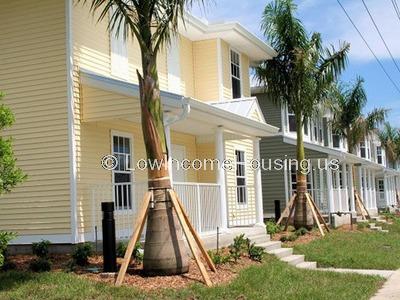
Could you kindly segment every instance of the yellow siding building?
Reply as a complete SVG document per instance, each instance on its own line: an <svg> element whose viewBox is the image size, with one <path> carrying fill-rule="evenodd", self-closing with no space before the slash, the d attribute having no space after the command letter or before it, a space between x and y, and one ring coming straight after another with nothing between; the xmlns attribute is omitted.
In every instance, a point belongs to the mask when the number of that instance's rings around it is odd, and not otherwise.
<svg viewBox="0 0 400 300"><path fill-rule="evenodd" d="M100 201L114 201L116 206L117 234L118 238L126 238L131 231L132 221L146 186L146 170L105 170L101 164L102 157L109 155L131 157L131 167L146 157L140 122L140 109L136 70L140 70L140 52L137 42L130 40L125 41L108 32L106 21L97 22L98 16L90 13L87 5L75 4L70 0L59 1L45 0L40 1L16 0L0 2L0 39L8 42L0 44L0 90L6 94L6 102L16 114L16 124L5 134L13 136L18 165L28 174L28 180L0 199L0 230L16 231L19 237L13 242L21 244L47 239L55 243L77 243L100 238ZM163 49L158 57L158 67L169 147L172 157L181 160L226 159L232 161L232 169L172 169L173 185L180 195L197 230L204 234L215 231L217 227L225 229L262 223L261 194L259 172L250 168L249 162L257 156L259 137L277 134L277 128L266 124L255 98L250 97L249 69L251 64L276 55L273 50L237 23L207 24L187 14L186 27L181 27L170 48ZM238 171L237 164L248 162Z"/></svg>

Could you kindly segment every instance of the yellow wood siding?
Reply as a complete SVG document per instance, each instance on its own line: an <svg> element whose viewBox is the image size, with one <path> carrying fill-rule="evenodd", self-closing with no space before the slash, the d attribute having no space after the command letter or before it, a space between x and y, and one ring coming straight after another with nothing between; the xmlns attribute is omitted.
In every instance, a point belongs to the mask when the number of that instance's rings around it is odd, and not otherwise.
<svg viewBox="0 0 400 300"><path fill-rule="evenodd" d="M251 96L250 87L250 82L249 67L250 69L249 63L249 59L247 55L243 54L242 53L240 57L241 61L241 71L242 89L242 93L244 97L249 97Z"/></svg>
<svg viewBox="0 0 400 300"><path fill-rule="evenodd" d="M17 231L19 235L67 234L71 233L70 218L70 189L67 94L65 1L50 0L34 1L24 0L0 1L0 40L4 42L0 43L0 90L6 93L5 103L13 110L16 118L16 124L4 133L13 137L18 164L29 176L27 181L17 187L9 194L3 195L0 200L0 230Z"/></svg>
<svg viewBox="0 0 400 300"><path fill-rule="evenodd" d="M188 39L180 35L180 61L181 83L181 91L184 96L191 97L195 97L194 88L194 73L193 50L193 42Z"/></svg>
<svg viewBox="0 0 400 300"><path fill-rule="evenodd" d="M225 141L225 147L226 159L236 162L235 150L241 150L245 152L246 166L246 186L248 186L247 195L247 205L242 207L238 208L236 204L236 189L234 188L236 185L236 169L228 170L226 171L227 175L226 177L227 189L227 199L229 210L230 215L227 216L233 221L243 218L248 219L256 217L256 206L254 184L254 172L251 167L250 163L253 158L253 147L252 140L231 140Z"/></svg>
<svg viewBox="0 0 400 300"><path fill-rule="evenodd" d="M232 99L232 89L231 74L230 53L230 49L229 44L222 40L221 41L221 50L222 60L223 82L223 98L226 99Z"/></svg>
<svg viewBox="0 0 400 300"><path fill-rule="evenodd" d="M196 143L196 139L195 136L177 132L173 131L171 133L171 143L176 145L180 145L185 147L185 152L186 156L185 158L191 161L198 158L197 155ZM197 182L197 174L195 170L191 168L190 169L186 171L186 180L189 182Z"/></svg>
<svg viewBox="0 0 400 300"><path fill-rule="evenodd" d="M99 12L94 15L90 12L88 3L80 3L73 6L73 30L75 62L79 68L83 68L103 75L112 77L111 72L110 35L107 30L108 17L99 22L98 21ZM129 37L127 41L129 72L127 80L133 83L138 83L136 70L141 71L141 60L140 49L137 41ZM166 48L158 54L157 63L159 74L160 88L164 90L168 90L168 77Z"/></svg>
<svg viewBox="0 0 400 300"><path fill-rule="evenodd" d="M217 42L216 38L211 40L206 40L193 42L194 71L195 98L199 100L206 101L217 101L219 98L218 75L217 52Z"/></svg>
<svg viewBox="0 0 400 300"><path fill-rule="evenodd" d="M199 159L203 161L206 159L211 159L211 160L215 159L215 144L213 143L198 143L197 146L197 154ZM202 170L204 169L198 171L198 178L199 182L206 183L215 183L216 181L216 167L217 165L214 166L214 170L211 170L211 164L206 164L206 170Z"/></svg>

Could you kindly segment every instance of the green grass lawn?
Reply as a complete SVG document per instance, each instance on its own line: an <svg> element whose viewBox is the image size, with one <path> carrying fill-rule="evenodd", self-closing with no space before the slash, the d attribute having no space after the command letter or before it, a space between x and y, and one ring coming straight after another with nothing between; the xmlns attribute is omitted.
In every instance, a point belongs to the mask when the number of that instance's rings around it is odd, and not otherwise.
<svg viewBox="0 0 400 300"><path fill-rule="evenodd" d="M296 254L305 254L308 261L317 261L318 266L325 267L351 268L360 269L377 269L394 270L400 268L400 219L396 219L393 225L385 225L384 227L389 229L389 233L372 232L368 231L364 232L342 232L334 230L324 238L313 241L307 244L297 245L294 248Z"/></svg>
<svg viewBox="0 0 400 300"><path fill-rule="evenodd" d="M239 274L238 278L228 285L224 285L211 288L207 288L200 284L195 284L188 288L177 291L169 290L162 290L157 294L149 293L145 294L137 289L125 287L117 288L107 284L97 283L81 278L74 274L57 272L37 274L22 272L10 272L0 273L0 299L130 299L241 299L287 299L369 299L385 281L379 277L306 270L297 269L277 260L273 256L268 256L263 264L245 269Z"/></svg>

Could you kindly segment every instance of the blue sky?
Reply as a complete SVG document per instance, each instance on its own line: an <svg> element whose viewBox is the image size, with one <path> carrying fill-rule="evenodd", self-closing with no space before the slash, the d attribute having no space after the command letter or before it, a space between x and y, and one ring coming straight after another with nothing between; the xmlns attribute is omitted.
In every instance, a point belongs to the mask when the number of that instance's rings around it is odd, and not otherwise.
<svg viewBox="0 0 400 300"><path fill-rule="evenodd" d="M365 79L365 85L368 96L367 112L375 107L384 107L390 109L389 120L393 125L400 127L400 93L395 89L344 14L336 0L296 0L298 7L298 15L309 32L317 31L321 33L325 44L331 44L338 45L338 41L348 41L351 45L348 67L343 75L341 80L348 81L354 80L359 75ZM206 18L209 22L238 21L248 29L262 39L264 39L260 30L260 20L263 9L270 0L214 0L205 10L194 7L192 13L201 18ZM395 82L400 88L400 73L396 68L373 25L363 5L361 0L340 0ZM400 22L395 13L391 0L365 0L368 7L399 66L400 64ZM400 0L397 1L400 7Z"/></svg>

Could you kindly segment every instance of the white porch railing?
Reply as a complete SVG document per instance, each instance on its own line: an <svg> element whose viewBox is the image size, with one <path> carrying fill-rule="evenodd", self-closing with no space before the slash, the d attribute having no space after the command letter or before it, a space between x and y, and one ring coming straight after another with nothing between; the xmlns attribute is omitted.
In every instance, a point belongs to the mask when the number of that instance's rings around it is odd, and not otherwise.
<svg viewBox="0 0 400 300"><path fill-rule="evenodd" d="M133 231L133 226L138 210L141 206L143 197L147 189L147 183L120 183L116 184L104 184L93 186L91 195L92 215L91 213L92 225L93 239L102 239L102 221L101 202L115 202L115 210L116 236L118 240L124 239L128 239ZM207 233L215 231L222 223L220 218L221 214L220 205L220 185L209 183L174 183L174 187L186 209L189 217L196 230L200 233Z"/></svg>
<svg viewBox="0 0 400 300"><path fill-rule="evenodd" d="M342 212L346 212L350 211L349 202L349 195L345 188L335 188L337 189L333 189L333 198L335 207L333 209L334 212L340 211Z"/></svg>
<svg viewBox="0 0 400 300"><path fill-rule="evenodd" d="M321 212L323 214L328 214L329 212L328 194L327 189L323 189L316 188L312 189L307 189L308 192L312 197L318 208ZM295 190L291 190L291 195L296 192Z"/></svg>

